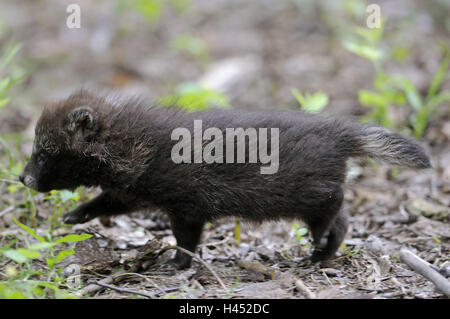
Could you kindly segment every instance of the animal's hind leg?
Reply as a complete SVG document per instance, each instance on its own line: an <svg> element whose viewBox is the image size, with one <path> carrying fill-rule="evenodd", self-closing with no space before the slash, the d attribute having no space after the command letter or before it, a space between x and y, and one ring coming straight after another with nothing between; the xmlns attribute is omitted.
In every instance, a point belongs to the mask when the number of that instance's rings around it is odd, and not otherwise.
<svg viewBox="0 0 450 319"><path fill-rule="evenodd" d="M309 217L308 223L312 232L314 247L314 251L311 260L314 262L331 258L339 247L346 233L348 223L346 217L339 214L343 199L343 193L340 187L337 187L332 194L327 196L327 200L317 207L314 215Z"/></svg>
<svg viewBox="0 0 450 319"><path fill-rule="evenodd" d="M325 246L320 246L320 238L319 241L319 245L316 246L312 256L311 261L315 262L329 259L334 256L335 253L339 248L344 238L347 231L348 223L347 217L339 213L330 228L327 238ZM317 242L314 240L315 244Z"/></svg>

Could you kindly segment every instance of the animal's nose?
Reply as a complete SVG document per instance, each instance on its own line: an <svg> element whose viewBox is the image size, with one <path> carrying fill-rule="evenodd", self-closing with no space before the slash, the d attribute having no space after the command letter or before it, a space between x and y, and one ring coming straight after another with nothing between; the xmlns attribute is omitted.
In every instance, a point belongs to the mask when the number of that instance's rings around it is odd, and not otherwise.
<svg viewBox="0 0 450 319"><path fill-rule="evenodd" d="M36 182L35 178L30 175L21 175L20 177L19 175L19 180L26 186L34 189Z"/></svg>

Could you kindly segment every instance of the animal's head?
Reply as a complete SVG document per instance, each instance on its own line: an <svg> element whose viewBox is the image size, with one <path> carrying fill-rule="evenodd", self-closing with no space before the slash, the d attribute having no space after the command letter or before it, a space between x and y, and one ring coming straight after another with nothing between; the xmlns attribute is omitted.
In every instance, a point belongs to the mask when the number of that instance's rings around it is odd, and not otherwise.
<svg viewBox="0 0 450 319"><path fill-rule="evenodd" d="M85 181L88 168L89 155L95 147L101 128L98 113L95 109L96 98L82 91L61 102L45 108L35 128L35 138L31 157L19 179L26 186L41 192L45 192L54 189L72 189L82 185Z"/></svg>

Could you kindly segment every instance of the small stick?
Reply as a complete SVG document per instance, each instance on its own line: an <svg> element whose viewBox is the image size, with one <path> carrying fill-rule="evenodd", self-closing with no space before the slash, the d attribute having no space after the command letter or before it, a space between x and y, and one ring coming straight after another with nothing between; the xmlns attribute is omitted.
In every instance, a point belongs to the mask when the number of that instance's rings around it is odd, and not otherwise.
<svg viewBox="0 0 450 319"><path fill-rule="evenodd" d="M128 272L130 273L123 273L116 276L115 275L115 279L116 281L119 277L128 276L136 276L144 279L148 282L150 283L162 293L163 293L167 292L165 291L158 286L155 282L146 276L143 275L138 273Z"/></svg>
<svg viewBox="0 0 450 319"><path fill-rule="evenodd" d="M102 288L101 284L109 284L113 282L118 277L124 276L127 273L134 272L134 268L138 268L133 266L131 270L125 271L120 271L113 275L111 275L93 284L91 284L77 291L75 295L80 297L86 294L92 294L96 292ZM206 267L213 275L224 290L228 290L227 289L223 282L213 269L204 261L199 257L191 252L183 248L176 246L169 246L161 249L160 253L167 250L173 249L177 249L187 254L196 259ZM164 292L173 291L176 289L174 288L170 288L166 289L162 289Z"/></svg>
<svg viewBox="0 0 450 319"><path fill-rule="evenodd" d="M111 283L117 279L119 277L128 272L133 272L137 270L139 266L140 265L135 265L128 270L129 271L121 270L116 273L104 278L104 279L100 280L99 282L107 284ZM90 295L96 292L102 288L101 286L95 284L91 284L75 292L75 295L79 297L83 296L84 294L88 294Z"/></svg>
<svg viewBox="0 0 450 319"><path fill-rule="evenodd" d="M105 283L102 283L101 281L97 281L93 284L113 290L123 293L129 293L139 295L152 299L156 296L153 294L142 293L134 290L123 288L116 287Z"/></svg>
<svg viewBox="0 0 450 319"><path fill-rule="evenodd" d="M119 271L119 272L113 275L111 275L101 280L96 282L96 284L90 284L79 290L74 293L76 296L81 297L85 294L89 294L90 295L96 292L102 288L98 283L107 284L112 283L114 280L116 276L120 276L122 274L126 272L124 271Z"/></svg>
<svg viewBox="0 0 450 319"><path fill-rule="evenodd" d="M12 206L7 207L7 208L0 212L0 217L11 211L16 207L12 205Z"/></svg>
<svg viewBox="0 0 450 319"><path fill-rule="evenodd" d="M443 293L450 298L450 282L437 271L431 267L429 263L417 256L407 249L404 248L400 250L400 259L410 267L417 272L429 280Z"/></svg>
<svg viewBox="0 0 450 319"><path fill-rule="evenodd" d="M295 285L298 291L302 293L307 299L316 299L316 295L305 285L301 279L297 278L295 278Z"/></svg>
<svg viewBox="0 0 450 319"><path fill-rule="evenodd" d="M185 253L199 261L199 262L207 268L216 279L217 281L224 290L228 290L226 286L225 286L223 282L217 274L211 267L210 265L209 265L203 260L198 256L190 251L178 246L169 246L163 249L164 251L172 249L176 249L181 251L181 252Z"/></svg>

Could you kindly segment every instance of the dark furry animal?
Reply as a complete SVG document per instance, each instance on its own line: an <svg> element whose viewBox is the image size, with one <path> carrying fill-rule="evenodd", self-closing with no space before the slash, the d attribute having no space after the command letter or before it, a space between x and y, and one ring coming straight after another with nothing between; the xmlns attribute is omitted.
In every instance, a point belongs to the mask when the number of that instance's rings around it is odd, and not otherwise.
<svg viewBox="0 0 450 319"><path fill-rule="evenodd" d="M342 185L345 179L346 161L349 157L371 156L391 163L417 168L428 168L431 164L423 149L411 140L380 127L366 126L347 121L303 114L298 111L264 111L212 110L190 113L175 108L149 107L137 101L114 102L85 91L79 91L67 99L45 109L37 124L33 153L20 179L27 186L43 192L53 189L72 189L78 186L101 186L102 194L65 215L64 221L71 224L82 223L102 215L122 214L153 206L160 207L169 215L173 232L179 246L194 251L199 241L205 221L224 216L239 216L252 221L274 220L285 218L299 218L306 222L311 230L315 247L312 257L313 261L325 260L333 256L343 239L347 228L347 219L339 213L343 199ZM171 132L179 126L192 130L195 119L203 119L203 128L216 127L223 131L227 128L279 128L279 170L274 174L260 174L261 163L209 163L175 164L171 158L171 150L177 141L171 140ZM190 267L191 257L178 251L172 262L178 268Z"/></svg>

